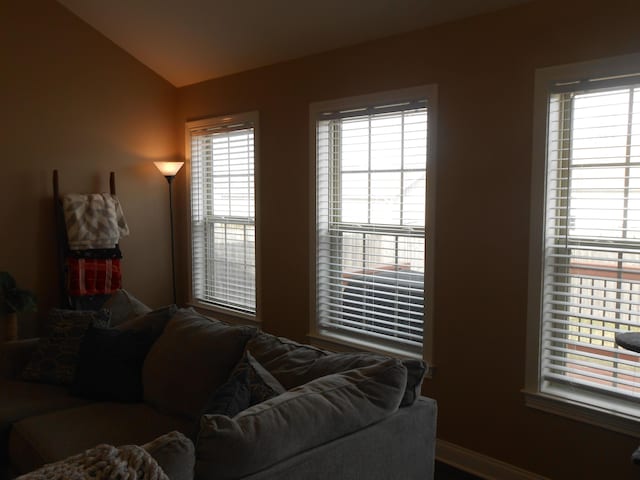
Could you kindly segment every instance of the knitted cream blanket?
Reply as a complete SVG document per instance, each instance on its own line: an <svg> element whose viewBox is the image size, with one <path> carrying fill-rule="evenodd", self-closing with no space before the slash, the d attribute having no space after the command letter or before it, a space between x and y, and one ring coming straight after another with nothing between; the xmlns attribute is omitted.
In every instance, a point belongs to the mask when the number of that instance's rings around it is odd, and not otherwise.
<svg viewBox="0 0 640 480"><path fill-rule="evenodd" d="M131 445L116 447L109 445L101 444L82 453L54 463L48 464L33 472L19 477L15 480L84 480L88 479L95 480L169 480L156 461L148 452L139 446Z"/></svg>
<svg viewBox="0 0 640 480"><path fill-rule="evenodd" d="M100 194L68 194L63 196L63 210L67 231L68 243L70 250L87 249L114 248L120 238L129 235L129 228L124 217L121 205L117 197L107 193Z"/></svg>

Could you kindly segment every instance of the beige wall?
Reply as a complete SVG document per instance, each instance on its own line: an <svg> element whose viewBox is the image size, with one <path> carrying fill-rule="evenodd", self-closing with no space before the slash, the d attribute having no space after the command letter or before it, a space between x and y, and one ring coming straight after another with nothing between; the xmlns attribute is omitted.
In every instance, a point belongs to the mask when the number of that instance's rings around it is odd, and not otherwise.
<svg viewBox="0 0 640 480"><path fill-rule="evenodd" d="M521 391L524 379L533 86L535 68L640 51L640 3L636 1L541 1L505 11L186 87L179 90L179 131L186 119L256 110L260 112L261 187L263 299L261 309L265 330L304 340L309 314L309 198L307 188L309 169L308 112L309 102L431 83L439 86L437 225L435 269L435 377L424 386L424 392L439 401L438 437L554 479L636 479L639 471L630 464L629 456L640 440L524 407Z"/></svg>
<svg viewBox="0 0 640 480"><path fill-rule="evenodd" d="M437 210L435 320L435 377L425 384L424 393L439 400L439 438L556 479L591 478L637 479L628 457L639 440L524 407L520 391L524 381L524 363L533 77L535 68L640 51L640 5L634 0L538 1L530 5L191 86L176 90L51 0L0 2L0 140L2 169L0 195L0 269L12 271L23 286L37 291L41 313L56 301L51 171L60 169L63 192L106 190L109 170L116 170L118 189L133 235L123 241L125 286L152 306L169 302L170 276L166 183L150 163L153 159L173 159L182 146L184 120L254 110L260 111L262 260L263 298L261 309L265 330L303 340L307 331L310 223L307 184L309 171L308 110L309 102L436 82L439 88ZM178 220L181 233L179 296L186 299L185 176L178 175ZM36 330L26 321L25 335ZM293 242L282 243L283 231Z"/></svg>
<svg viewBox="0 0 640 480"><path fill-rule="evenodd" d="M122 241L124 286L152 305L168 303L170 296L168 197L166 181L156 170L150 160L175 158L178 139L174 126L176 92L174 88L52 0L0 1L0 166L0 269L12 272L21 286L36 291L42 316L57 300L56 253L52 207L52 171L59 168L62 193L108 191L108 171L115 170L117 188L132 234ZM22 317L22 336L35 333L35 326L29 317Z"/></svg>

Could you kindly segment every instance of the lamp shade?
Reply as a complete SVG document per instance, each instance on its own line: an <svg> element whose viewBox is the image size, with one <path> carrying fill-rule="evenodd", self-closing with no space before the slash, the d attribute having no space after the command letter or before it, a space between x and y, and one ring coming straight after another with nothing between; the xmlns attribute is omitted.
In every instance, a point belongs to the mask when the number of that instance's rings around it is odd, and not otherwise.
<svg viewBox="0 0 640 480"><path fill-rule="evenodd" d="M184 164L184 162L161 162L157 161L153 163L163 175L172 177L175 176Z"/></svg>

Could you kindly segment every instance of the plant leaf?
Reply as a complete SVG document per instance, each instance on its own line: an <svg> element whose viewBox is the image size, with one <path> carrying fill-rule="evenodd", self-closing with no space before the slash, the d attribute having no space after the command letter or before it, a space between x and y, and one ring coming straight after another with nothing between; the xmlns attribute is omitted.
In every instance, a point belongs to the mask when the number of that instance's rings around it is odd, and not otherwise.
<svg viewBox="0 0 640 480"><path fill-rule="evenodd" d="M17 288L15 280L8 272L0 272L0 314L4 315L15 312L36 311L36 298L34 294L27 290Z"/></svg>

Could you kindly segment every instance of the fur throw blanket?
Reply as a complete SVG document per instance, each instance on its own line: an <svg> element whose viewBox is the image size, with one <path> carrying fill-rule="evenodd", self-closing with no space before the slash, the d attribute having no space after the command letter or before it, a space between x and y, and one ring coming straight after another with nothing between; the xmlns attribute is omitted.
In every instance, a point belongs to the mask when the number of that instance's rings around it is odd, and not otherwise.
<svg viewBox="0 0 640 480"><path fill-rule="evenodd" d="M48 464L33 472L19 477L15 480L84 480L88 479L95 480L169 480L156 461L146 450L141 447L133 445L119 447L103 444L87 450L82 453L54 463Z"/></svg>

